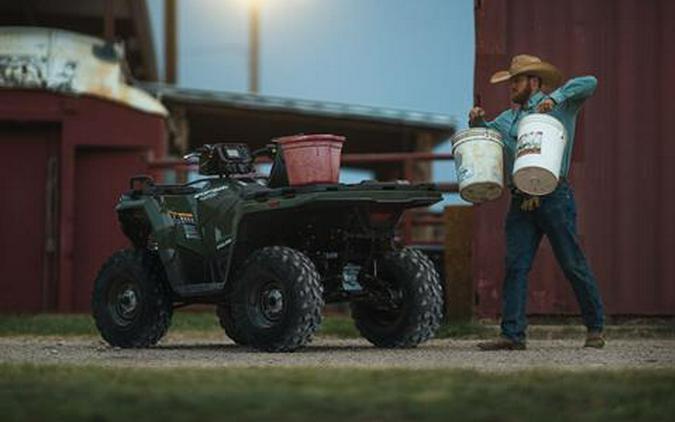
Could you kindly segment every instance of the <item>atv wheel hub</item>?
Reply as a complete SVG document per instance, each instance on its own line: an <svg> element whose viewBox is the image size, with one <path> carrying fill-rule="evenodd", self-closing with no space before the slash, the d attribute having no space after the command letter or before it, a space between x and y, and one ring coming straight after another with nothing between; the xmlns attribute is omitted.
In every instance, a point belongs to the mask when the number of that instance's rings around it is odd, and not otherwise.
<svg viewBox="0 0 675 422"><path fill-rule="evenodd" d="M116 323L120 326L127 326L135 319L140 309L140 295L135 284L128 282L122 282L115 288L110 293L108 297L108 308L111 316Z"/></svg>
<svg viewBox="0 0 675 422"><path fill-rule="evenodd" d="M135 310L138 304L138 300L135 292L132 288L128 288L119 294L118 299L120 305L120 309L123 315L131 315Z"/></svg>
<svg viewBox="0 0 675 422"><path fill-rule="evenodd" d="M269 287L261 292L261 310L266 319L273 321L278 320L282 312L284 303L282 291L276 287Z"/></svg>

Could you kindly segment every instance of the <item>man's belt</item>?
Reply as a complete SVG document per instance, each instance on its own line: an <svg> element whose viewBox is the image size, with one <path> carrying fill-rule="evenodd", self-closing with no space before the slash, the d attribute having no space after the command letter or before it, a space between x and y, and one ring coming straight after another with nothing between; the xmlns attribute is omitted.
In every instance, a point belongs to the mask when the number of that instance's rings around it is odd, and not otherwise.
<svg viewBox="0 0 675 422"><path fill-rule="evenodd" d="M509 186L511 191L512 195L522 198L520 205L520 210L529 212L534 210L538 208L541 204L541 197L527 194L519 190L514 186ZM569 183L566 177L561 177L558 182L558 186Z"/></svg>

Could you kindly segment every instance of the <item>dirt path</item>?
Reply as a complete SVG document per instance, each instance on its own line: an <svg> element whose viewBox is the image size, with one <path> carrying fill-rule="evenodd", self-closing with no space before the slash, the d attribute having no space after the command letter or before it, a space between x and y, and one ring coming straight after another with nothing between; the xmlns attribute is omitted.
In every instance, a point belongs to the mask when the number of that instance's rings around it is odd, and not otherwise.
<svg viewBox="0 0 675 422"><path fill-rule="evenodd" d="M319 337L309 346L294 353L280 354L263 353L235 345L227 339L177 336L169 336L154 348L135 350L112 348L97 338L87 337L6 337L0 338L0 362L47 364L62 364L149 367L240 367L245 366L374 367L421 368L461 368L491 371L504 371L537 368L551 368L577 370L595 368L613 369L675 367L675 339L611 340L604 350L581 349L581 340L530 340L527 351L499 352L483 352L476 350L476 340L434 340L412 350L390 350L376 349L364 340L354 339L344 340Z"/></svg>

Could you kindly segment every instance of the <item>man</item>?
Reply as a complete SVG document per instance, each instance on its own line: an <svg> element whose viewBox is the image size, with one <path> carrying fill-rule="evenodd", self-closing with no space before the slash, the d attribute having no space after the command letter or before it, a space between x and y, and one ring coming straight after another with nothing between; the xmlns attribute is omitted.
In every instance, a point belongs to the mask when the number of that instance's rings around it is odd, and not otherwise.
<svg viewBox="0 0 675 422"><path fill-rule="evenodd" d="M588 331L584 347L604 348L605 342L602 334L604 321L603 307L595 278L580 247L576 224L576 204L567 179L574 140L576 119L583 102L595 92L597 81L592 75L572 79L546 96L542 88L554 88L560 85L562 74L552 65L530 55L519 55L512 58L510 69L495 73L491 78L491 83L510 81L512 101L517 107L505 111L492 121L484 121L485 111L479 107L474 107L469 113L469 126L474 127L480 126L492 128L500 132L505 143L505 166L512 193L511 205L506 220L506 264L502 295L501 337L496 340L478 344L482 350L521 350L526 348L526 317L527 277L543 234L548 237L558 262L572 286ZM553 193L539 197L531 197L515 189L510 180L517 144L517 127L521 119L531 113L547 113L556 118L564 125L568 137L561 168L559 184Z"/></svg>

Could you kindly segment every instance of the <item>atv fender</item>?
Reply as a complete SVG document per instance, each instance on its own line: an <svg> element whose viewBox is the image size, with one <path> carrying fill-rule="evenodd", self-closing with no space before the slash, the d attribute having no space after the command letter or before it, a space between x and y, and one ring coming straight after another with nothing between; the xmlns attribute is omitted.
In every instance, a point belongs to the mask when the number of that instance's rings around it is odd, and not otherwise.
<svg viewBox="0 0 675 422"><path fill-rule="evenodd" d="M156 200L149 198L134 200L125 200L120 202L115 208L121 223L125 225L124 219L125 215L134 215L135 221L130 222L133 226L128 229L142 229L137 224L146 224L155 241L161 246L164 242L169 240L175 225L172 219L162 212L160 207ZM130 239L133 243L135 239Z"/></svg>
<svg viewBox="0 0 675 422"><path fill-rule="evenodd" d="M123 231L137 250L147 248L152 249L157 248L162 262L166 271L167 278L173 290L179 289L182 282L181 274L174 264L176 251L171 247L175 234L175 222L161 210L160 206L154 198L143 198L134 200L123 200L115 207ZM152 244L150 244L148 237L152 235Z"/></svg>

